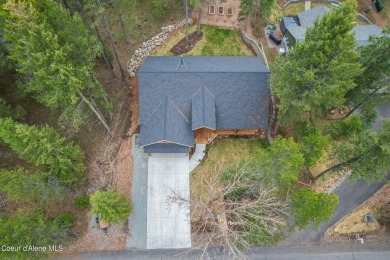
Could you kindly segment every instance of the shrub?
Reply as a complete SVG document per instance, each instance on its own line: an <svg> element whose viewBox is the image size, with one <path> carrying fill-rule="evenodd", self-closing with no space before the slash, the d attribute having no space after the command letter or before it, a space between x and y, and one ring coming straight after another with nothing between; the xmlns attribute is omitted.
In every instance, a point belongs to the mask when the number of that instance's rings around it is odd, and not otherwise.
<svg viewBox="0 0 390 260"><path fill-rule="evenodd" d="M78 209L83 210L89 207L90 205L90 201L89 197L85 194L76 198L75 199L75 204Z"/></svg>
<svg viewBox="0 0 390 260"><path fill-rule="evenodd" d="M55 219L55 223L59 226L68 227L66 228L73 227L75 223L75 217L72 213L68 212L64 212Z"/></svg>
<svg viewBox="0 0 390 260"><path fill-rule="evenodd" d="M133 208L132 204L128 202L126 196L121 193L114 191L97 191L91 196L90 200L92 207L91 213L100 214L99 218L105 222L117 224L121 222L126 221Z"/></svg>

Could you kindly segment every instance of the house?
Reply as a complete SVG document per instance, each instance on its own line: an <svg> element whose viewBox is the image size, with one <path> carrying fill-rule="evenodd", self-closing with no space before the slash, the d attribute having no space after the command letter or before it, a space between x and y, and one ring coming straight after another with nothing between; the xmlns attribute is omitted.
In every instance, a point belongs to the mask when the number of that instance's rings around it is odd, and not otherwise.
<svg viewBox="0 0 390 260"><path fill-rule="evenodd" d="M284 16L281 21L280 26L281 31L284 37L284 41L287 49L293 47L296 43L304 40L305 38L306 29L313 26L316 19L318 19L331 10L331 9L325 6L319 6L299 13L295 16ZM369 36L374 35L380 35L382 30L377 26L372 24L370 25L358 25L354 27L353 31L355 34L356 42L357 46L364 46L368 44Z"/></svg>
<svg viewBox="0 0 390 260"><path fill-rule="evenodd" d="M139 145L144 147L144 153L187 153L198 143L207 143L219 135L237 135L242 134L264 136L268 128L270 91L268 86L269 72L265 64L257 57L164 57L148 56L138 74L140 121L140 136Z"/></svg>

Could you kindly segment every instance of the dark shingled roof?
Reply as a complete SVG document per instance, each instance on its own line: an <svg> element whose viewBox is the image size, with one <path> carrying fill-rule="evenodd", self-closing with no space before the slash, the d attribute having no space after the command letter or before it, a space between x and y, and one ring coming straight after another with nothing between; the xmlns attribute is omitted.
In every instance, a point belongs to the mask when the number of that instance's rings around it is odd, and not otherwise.
<svg viewBox="0 0 390 260"><path fill-rule="evenodd" d="M215 98L206 87L202 86L195 94L192 99L192 131L198 128L205 127L215 130L216 128L216 117L215 102Z"/></svg>
<svg viewBox="0 0 390 260"><path fill-rule="evenodd" d="M309 27L313 26L315 21L317 18L321 18L324 14L330 11L331 9L325 6L320 6L304 11L301 12L297 15L299 19L300 25L304 27Z"/></svg>
<svg viewBox="0 0 390 260"><path fill-rule="evenodd" d="M355 33L356 42L358 46L365 46L370 44L369 39L370 36L380 36L382 32L381 28L376 25L358 25L354 27L353 30Z"/></svg>
<svg viewBox="0 0 390 260"><path fill-rule="evenodd" d="M189 121L184 115L177 107L172 100L165 98L165 100L161 101L145 123L141 128L140 139L139 144L143 146L157 143L163 141L179 144L184 146L188 146L192 147L194 143L194 135L191 129Z"/></svg>
<svg viewBox="0 0 390 260"><path fill-rule="evenodd" d="M144 147L144 153L187 153L189 152L189 148L188 147L179 145L166 143L167 144L157 144L149 145Z"/></svg>
<svg viewBox="0 0 390 260"><path fill-rule="evenodd" d="M285 26L297 42L304 41L307 28L313 26L315 21L317 18L321 19L325 14L331 10L325 6L319 6L312 9L300 12L297 16L299 20L300 27L293 23ZM369 41L369 36L373 35L374 36L380 36L382 31L381 28L375 25L371 24L372 25L358 25L354 27L352 31L355 33L355 37L357 46L365 46L371 43ZM291 17L286 16L281 19L284 21Z"/></svg>
<svg viewBox="0 0 390 260"><path fill-rule="evenodd" d="M194 146L194 137L192 129L201 124L205 124L211 128L215 122L215 129L263 129L268 128L268 115L269 89L268 84L269 72L265 64L257 57L184 57L184 66L180 65L180 57L160 57L148 56L138 74L140 109L140 120L141 130L140 145L144 146L164 140L173 143L189 146ZM200 98L204 98L203 108L199 99L193 96L201 89L203 93L198 93ZM170 116L163 112L164 103L170 110ZM214 97L215 120L212 115L213 103L210 97ZM200 111L200 113L194 113L193 109Z"/></svg>

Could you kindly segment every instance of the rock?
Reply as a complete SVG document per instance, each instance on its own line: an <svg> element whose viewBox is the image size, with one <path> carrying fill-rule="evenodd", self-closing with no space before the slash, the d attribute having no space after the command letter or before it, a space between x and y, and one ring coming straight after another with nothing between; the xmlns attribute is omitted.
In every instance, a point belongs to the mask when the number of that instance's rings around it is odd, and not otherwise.
<svg viewBox="0 0 390 260"><path fill-rule="evenodd" d="M130 77L135 77L135 74L132 70L130 73Z"/></svg>

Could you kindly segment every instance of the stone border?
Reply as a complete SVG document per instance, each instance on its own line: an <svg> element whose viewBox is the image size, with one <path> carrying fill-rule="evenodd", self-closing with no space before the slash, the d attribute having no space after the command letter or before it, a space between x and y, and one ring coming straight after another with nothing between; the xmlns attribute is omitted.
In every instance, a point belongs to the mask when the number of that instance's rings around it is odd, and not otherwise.
<svg viewBox="0 0 390 260"><path fill-rule="evenodd" d="M136 50L135 51L127 65L130 77L134 77L135 73L142 63L144 57L149 56L150 52L154 50L159 46L163 44L168 38L169 33L185 25L185 19L182 20L174 24L166 26L161 28L161 32L149 39L143 42L141 47ZM189 24L192 24L193 22L192 18L188 19Z"/></svg>
<svg viewBox="0 0 390 260"><path fill-rule="evenodd" d="M329 3L330 4L334 3L335 4L341 5L342 3L336 0L311 0L311 2ZM289 0L288 2L283 5L283 7L280 7L282 10L288 6L288 5L301 2L305 2L308 0ZM368 18L361 14L357 12L355 12L359 15L356 17L360 20L369 24L373 24Z"/></svg>

